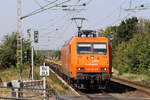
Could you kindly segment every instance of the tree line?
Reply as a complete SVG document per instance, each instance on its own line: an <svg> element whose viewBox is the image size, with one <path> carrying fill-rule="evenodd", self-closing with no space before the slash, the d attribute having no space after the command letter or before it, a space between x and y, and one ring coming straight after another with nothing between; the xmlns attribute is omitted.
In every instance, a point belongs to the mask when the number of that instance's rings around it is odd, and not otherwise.
<svg viewBox="0 0 150 100"><path fill-rule="evenodd" d="M17 35L14 31L11 35L5 35L0 45L0 64L1 68L3 68L16 67L17 55L16 50L17 52ZM23 38L22 41L22 54L23 56L22 61L23 65L22 66L28 65L31 64L31 46L29 42ZM39 51L34 50L34 63L37 67L38 66L43 62L44 58L40 53Z"/></svg>
<svg viewBox="0 0 150 100"><path fill-rule="evenodd" d="M150 74L150 20L146 19L138 19L137 17L133 17L122 21L118 26L110 26L108 27L104 30L100 30L99 32L99 36L103 36L107 37L111 39L112 37L112 49L113 63L113 67L119 71L119 74L127 73L144 74Z"/></svg>

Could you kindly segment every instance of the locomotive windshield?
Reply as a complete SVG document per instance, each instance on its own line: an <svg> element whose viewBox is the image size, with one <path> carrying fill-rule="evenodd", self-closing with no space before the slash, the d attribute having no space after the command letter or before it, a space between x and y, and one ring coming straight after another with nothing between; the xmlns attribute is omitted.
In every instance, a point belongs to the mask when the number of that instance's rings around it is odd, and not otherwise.
<svg viewBox="0 0 150 100"><path fill-rule="evenodd" d="M78 43L78 48L77 46L78 51L77 49L78 54L90 54L91 52L91 44L89 43Z"/></svg>
<svg viewBox="0 0 150 100"><path fill-rule="evenodd" d="M106 43L94 43L93 46L93 53L96 54L107 54L107 48Z"/></svg>
<svg viewBox="0 0 150 100"><path fill-rule="evenodd" d="M107 54L107 44L105 43L77 43L77 53L80 54Z"/></svg>

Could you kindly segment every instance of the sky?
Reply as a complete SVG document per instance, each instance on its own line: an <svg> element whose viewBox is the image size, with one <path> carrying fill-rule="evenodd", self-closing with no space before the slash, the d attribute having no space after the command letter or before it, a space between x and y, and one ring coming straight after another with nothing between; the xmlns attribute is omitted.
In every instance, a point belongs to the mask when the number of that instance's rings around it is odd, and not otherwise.
<svg viewBox="0 0 150 100"><path fill-rule="evenodd" d="M27 38L27 34L26 30L30 28L31 29L32 37L32 41L33 39L33 32L36 30L40 31L39 32L39 43L33 45L37 49L43 50L56 49L60 49L63 44L73 36L77 35L77 27L74 20L72 22L71 18L79 17L86 18L86 19L83 23L82 29L91 29L95 30L104 29L109 26L115 25L119 25L120 21L133 16L137 16L138 18L142 18L149 19L150 17L149 9L150 5L150 1L148 0L71 0L71 1L64 4L62 5L68 5L67 9L71 9L69 10L62 10L65 8L59 7L55 7L42 12L37 14L23 19L22 22L22 34L24 38ZM16 31L17 29L17 0L1 0L0 7L0 40L2 40L4 36L4 35L9 34ZM40 8L45 5L51 2L56 1L54 0L22 0L22 16L28 15L30 13L35 10ZM129 11L125 11L125 9L127 9L138 8L141 4L145 4L144 5L147 9L143 10ZM58 1L48 7L54 6L56 3L60 3L64 1L65 0L56 0ZM86 6L78 6L82 4L85 2ZM74 7L75 11L71 11Z"/></svg>

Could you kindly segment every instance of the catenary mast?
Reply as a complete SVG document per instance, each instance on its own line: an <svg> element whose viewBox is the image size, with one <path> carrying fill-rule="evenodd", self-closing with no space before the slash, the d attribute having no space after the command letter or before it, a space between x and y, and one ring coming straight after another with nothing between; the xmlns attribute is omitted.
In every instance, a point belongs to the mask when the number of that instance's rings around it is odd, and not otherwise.
<svg viewBox="0 0 150 100"><path fill-rule="evenodd" d="M18 13L17 24L17 66L19 73L20 77L21 75L21 71L22 67L21 69L22 61L22 28L21 15L21 0L17 0L18 4L17 15Z"/></svg>

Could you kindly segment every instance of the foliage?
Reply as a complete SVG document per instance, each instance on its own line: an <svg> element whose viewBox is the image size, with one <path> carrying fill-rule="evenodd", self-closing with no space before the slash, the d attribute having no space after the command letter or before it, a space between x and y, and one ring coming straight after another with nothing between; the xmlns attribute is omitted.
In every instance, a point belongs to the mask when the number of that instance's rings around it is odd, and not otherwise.
<svg viewBox="0 0 150 100"><path fill-rule="evenodd" d="M117 27L115 27L115 30L113 36L113 42L112 40L113 47L112 48L114 52L116 48L121 42L127 42L131 39L133 38L134 34L137 34L137 30L138 28L137 23L138 25L138 19L135 17L127 19L126 20L121 22L121 24Z"/></svg>
<svg viewBox="0 0 150 100"><path fill-rule="evenodd" d="M119 71L119 75L122 74L125 70L129 70L126 68L125 69L126 66L124 62L125 57L124 52L125 52L124 48L126 48L126 46L125 42L123 42L120 44L119 45L117 48L117 50L114 55L115 55L113 58L113 66Z"/></svg>
<svg viewBox="0 0 150 100"><path fill-rule="evenodd" d="M3 68L7 68L13 66L15 67L16 65L16 61L17 57L16 53L17 47L17 40L16 35L17 37L16 33L12 33L11 35L6 35L3 40L0 46L0 63L2 67L3 65ZM24 40L24 38L22 42L23 46L22 48L23 60L23 64L30 64L31 61L27 59L27 50L30 50L31 52L31 46L29 42ZM43 60L44 59L42 55L38 52L35 54L35 63L36 65L40 64Z"/></svg>
<svg viewBox="0 0 150 100"><path fill-rule="evenodd" d="M126 20L121 22L120 26L119 26L117 31L117 35L116 35L118 39L117 38L118 41L116 42L121 43L122 41L126 41L124 42L131 40L129 39L133 38L133 35L137 33L137 31L136 33L137 27L138 19L135 17L127 19Z"/></svg>
<svg viewBox="0 0 150 100"><path fill-rule="evenodd" d="M56 51L55 52L55 57L59 58L57 59L60 60L61 56L61 52L62 51L58 50Z"/></svg>
<svg viewBox="0 0 150 100"><path fill-rule="evenodd" d="M22 60L23 64L28 64L32 62L30 60L31 60L31 47L29 42L24 40L23 41L22 54L23 60L22 58L23 62ZM29 60L28 58L29 58L28 56L29 56L27 51L30 51L30 58Z"/></svg>
<svg viewBox="0 0 150 100"><path fill-rule="evenodd" d="M138 24L137 18L133 18L135 17L125 20L127 21L122 21L122 22L118 27L118 29L116 34L114 37L113 44L114 42L113 46L115 46L115 49L113 49L113 67L114 67L119 70L119 74L128 73L126 72L135 73L144 73L142 74L149 73L150 71L150 37L150 28L149 30L150 25L150 21L148 20L143 20L141 19Z"/></svg>
<svg viewBox="0 0 150 100"><path fill-rule="evenodd" d="M34 62L36 66L38 66L42 65L43 61L44 63L44 59L45 57L38 51L34 51Z"/></svg>
<svg viewBox="0 0 150 100"><path fill-rule="evenodd" d="M118 27L116 26L110 26L106 28L105 31L101 29L99 30L98 35L100 37L106 37L110 39L113 38L112 35L116 34L117 30Z"/></svg>
<svg viewBox="0 0 150 100"><path fill-rule="evenodd" d="M16 45L17 41L16 39L16 35L14 32L13 34L9 36L10 35L6 35L4 38L4 40L3 40L1 45L0 46L0 64L5 68L12 66L16 64L16 49L17 49Z"/></svg>

